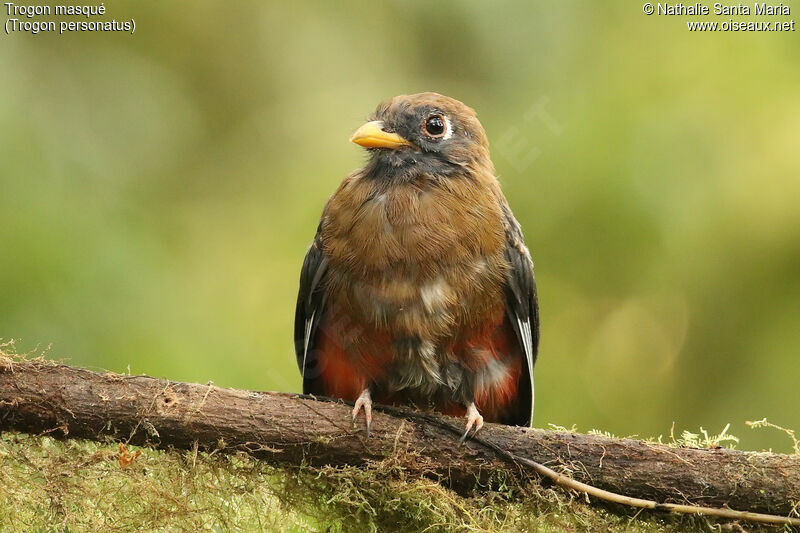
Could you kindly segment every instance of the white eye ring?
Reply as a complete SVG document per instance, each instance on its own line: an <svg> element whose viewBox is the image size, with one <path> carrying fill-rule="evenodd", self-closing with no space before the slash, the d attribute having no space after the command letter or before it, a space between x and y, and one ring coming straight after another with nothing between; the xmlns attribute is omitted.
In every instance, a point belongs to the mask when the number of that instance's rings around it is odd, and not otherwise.
<svg viewBox="0 0 800 533"><path fill-rule="evenodd" d="M449 139L452 135L453 131L452 132L452 127L449 118L445 115L441 115L444 119L445 125L445 132L443 136L441 137L444 141L445 140Z"/></svg>

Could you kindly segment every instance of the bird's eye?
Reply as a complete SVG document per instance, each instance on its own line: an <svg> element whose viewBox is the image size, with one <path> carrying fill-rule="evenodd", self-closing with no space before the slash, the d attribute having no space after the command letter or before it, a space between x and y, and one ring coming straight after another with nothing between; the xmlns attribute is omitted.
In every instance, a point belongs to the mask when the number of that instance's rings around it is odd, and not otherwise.
<svg viewBox="0 0 800 533"><path fill-rule="evenodd" d="M445 137L449 132L449 121L443 116L439 114L434 114L427 117L424 123L424 130L427 135L434 138L438 138Z"/></svg>

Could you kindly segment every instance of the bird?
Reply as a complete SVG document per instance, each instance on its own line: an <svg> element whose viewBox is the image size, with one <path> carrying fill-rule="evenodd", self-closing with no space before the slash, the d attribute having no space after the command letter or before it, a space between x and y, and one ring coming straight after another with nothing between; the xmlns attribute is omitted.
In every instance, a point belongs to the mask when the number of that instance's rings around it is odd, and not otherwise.
<svg viewBox="0 0 800 533"><path fill-rule="evenodd" d="M294 328L295 351L305 394L331 397L353 402L353 422L363 410L367 435L371 434L372 403L413 407L467 419L461 443L489 422L528 427L532 422L534 406L534 371L539 341L539 309L532 260L520 227L502 191L490 155L488 138L474 110L458 100L433 92L397 96L383 101L349 140L367 150L367 164L347 176L328 200L301 269Z"/></svg>

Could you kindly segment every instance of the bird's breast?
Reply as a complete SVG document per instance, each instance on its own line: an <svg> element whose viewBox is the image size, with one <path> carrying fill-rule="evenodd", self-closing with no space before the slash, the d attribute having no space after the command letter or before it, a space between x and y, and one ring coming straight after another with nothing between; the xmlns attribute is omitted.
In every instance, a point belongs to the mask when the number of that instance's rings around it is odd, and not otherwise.
<svg viewBox="0 0 800 533"><path fill-rule="evenodd" d="M328 296L361 321L397 336L432 342L455 335L464 325L481 321L490 309L493 313L502 297L502 285L507 266L503 251L504 239L500 205L493 196L474 183L451 183L445 186L423 183L381 184L356 178L346 180L327 205L322 224L323 247L329 261Z"/></svg>
<svg viewBox="0 0 800 533"><path fill-rule="evenodd" d="M325 251L331 261L362 271L369 270L381 271L399 263L405 263L409 269L429 269L436 264L469 261L501 252L504 242L501 207L495 196L482 185L464 178L461 182L454 178L443 184L429 181L386 183L354 176L346 180L330 200L323 216L322 234Z"/></svg>

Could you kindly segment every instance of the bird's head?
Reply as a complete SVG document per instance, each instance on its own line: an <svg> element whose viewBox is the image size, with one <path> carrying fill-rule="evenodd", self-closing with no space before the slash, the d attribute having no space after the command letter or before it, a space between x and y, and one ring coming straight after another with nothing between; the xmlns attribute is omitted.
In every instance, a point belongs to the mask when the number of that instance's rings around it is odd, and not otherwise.
<svg viewBox="0 0 800 533"><path fill-rule="evenodd" d="M386 179L397 178L411 179L423 175L439 178L467 173L493 172L488 149L488 140L474 110L457 100L436 93L429 92L410 95L400 95L382 102L366 123L353 134L351 141L371 151L371 158L365 170L367 176Z"/></svg>

